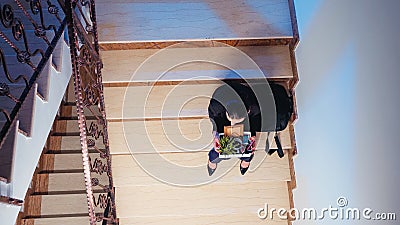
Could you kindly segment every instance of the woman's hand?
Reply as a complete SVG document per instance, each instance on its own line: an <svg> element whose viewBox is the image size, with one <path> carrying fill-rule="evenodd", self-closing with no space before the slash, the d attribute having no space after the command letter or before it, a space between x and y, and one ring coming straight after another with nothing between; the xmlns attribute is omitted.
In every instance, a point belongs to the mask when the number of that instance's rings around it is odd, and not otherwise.
<svg viewBox="0 0 400 225"><path fill-rule="evenodd" d="M213 131L214 138L213 142L214 148L215 151L219 152L220 146L219 133L215 131Z"/></svg>
<svg viewBox="0 0 400 225"><path fill-rule="evenodd" d="M249 138L250 142L250 150L254 152L256 148L256 138L257 137L253 136Z"/></svg>
<svg viewBox="0 0 400 225"><path fill-rule="evenodd" d="M214 150L218 152L221 152L219 151L220 147L220 143L219 138L216 138L215 136L214 141Z"/></svg>

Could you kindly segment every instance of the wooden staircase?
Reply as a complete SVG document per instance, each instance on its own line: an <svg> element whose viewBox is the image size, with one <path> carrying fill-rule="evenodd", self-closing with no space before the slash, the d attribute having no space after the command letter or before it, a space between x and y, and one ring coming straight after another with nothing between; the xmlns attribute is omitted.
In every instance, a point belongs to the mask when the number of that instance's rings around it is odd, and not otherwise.
<svg viewBox="0 0 400 225"><path fill-rule="evenodd" d="M47 66L47 71L45 70L41 76L41 80L46 80L46 83L38 82L31 91L23 105L22 110L19 114L18 119L14 122L5 138L4 142L0 149L2 161L2 172L8 176L7 181L1 184L1 188L6 194L19 199L23 199L26 193L39 159L43 146L45 145L46 139L58 110L58 107L61 101L69 79L71 74L70 61L65 57L69 57L68 49L64 41L61 41L64 57L63 65L58 67L63 69L59 72L52 66ZM42 95L39 91L39 85L47 85L43 87L40 88L47 91Z"/></svg>
<svg viewBox="0 0 400 225"><path fill-rule="evenodd" d="M206 1L202 4L191 5L174 3L170 8L167 1L152 2L118 1L113 2L98 0L98 12L101 56L104 67L102 71L114 185L118 220L120 225L147 224L277 224L292 224L291 220L279 218L275 212L272 219L260 220L256 212L267 204L271 208L283 208L287 210L295 206L292 191L296 186L293 157L297 153L294 132L294 123L297 117L296 112L286 129L279 134L286 155L281 159L276 154L267 155L265 151L267 140L271 143L270 148L276 148L272 133L257 133L257 145L255 155L248 172L243 177L239 171L238 159L233 159L221 162L212 177L208 176L206 167L208 158L207 154L212 145L211 124L208 118L207 107L213 92L224 82L251 82L256 83L268 81L278 82L293 92L297 81L297 76L294 51L298 39L292 0L254 1L253 7L262 10L256 15L249 6L236 1L232 10L230 1L221 1L220 5L212 1ZM48 139L25 200L24 212L20 214L17 224L48 225L52 224L75 225L85 225L89 224L78 123L71 84ZM185 27L193 14L200 11L199 18L208 14L208 10L215 12L207 18L215 22L213 28L200 33L205 24L202 19L191 22L194 28L192 32L182 33L180 26ZM250 26L239 26L233 21L227 21L228 30L217 18L230 19L234 15L247 14L236 18L240 23ZM159 32L157 25L164 18L178 22L163 25L168 32ZM105 192L100 186L94 186L94 198L97 203ZM156 16L142 6L156 7L160 13ZM149 24L149 26L133 25L129 18ZM92 157L91 166L94 166L94 150L90 149ZM115 15L121 13L126 20L121 21ZM271 15L269 22L259 15ZM101 213L101 209L97 206L96 213ZM94 118L87 117L87 124Z"/></svg>
<svg viewBox="0 0 400 225"><path fill-rule="evenodd" d="M214 90L222 84L221 78L215 75L215 65L195 63L170 71L161 78L152 80L149 74L156 73L169 58L158 62L157 66L148 66L155 71L146 70L147 80L142 79L141 74L135 74L133 78L129 77L139 64L155 50L133 49L123 51L123 56L130 55L129 60L116 60L117 55L116 51L103 51L106 107L108 118L110 141L118 218L123 225L140 224L261 224L266 222L258 218L256 211L267 203L270 207L290 209L291 205L291 183L294 179L292 169L293 137L290 126L280 134L286 154L281 160L277 155L268 156L265 152L266 137L273 143L272 134L258 133L257 138L258 142L256 154L245 177L240 174L237 158L221 162L212 178L208 176L206 168L208 151L211 149L212 127L208 118L207 107ZM268 79L280 81L286 86L292 75L288 46L272 46L256 47L248 46L241 48L249 51L249 56L260 63L260 68L269 68ZM179 58L179 54L193 53L198 55L204 49L188 48L168 49L175 58ZM287 224L288 220L281 220L276 217L267 223L275 224ZM265 82L265 77L250 77L252 82ZM240 77L229 74L225 79L241 81ZM280 58L277 64L273 58ZM113 55L112 63L108 55ZM206 49L213 52L214 49Z"/></svg>
<svg viewBox="0 0 400 225"><path fill-rule="evenodd" d="M148 135L154 140L153 145L160 153L153 153L146 143L139 142L138 151L129 151L122 133L122 123L115 118L109 119L109 126L113 166L112 170L115 185L118 216L121 224L262 224L266 222L257 218L257 210L268 203L270 207L289 209L291 204L291 184L293 180L292 141L289 127L280 134L286 154L284 158L280 158L275 154L268 157L264 151L266 138L272 139L272 134L258 133L258 143L256 153L249 170L244 177L239 172L238 160L234 159L220 163L212 181L202 185L195 184L190 186L172 185L161 181L146 172L135 160L152 159L155 154L159 154L166 159L181 166L173 176L180 176L187 182L208 179L206 168L207 154L210 148L210 122L206 119L186 115L184 119L177 117L164 121L149 117L145 124L150 128ZM83 174L78 125L75 114L75 106L69 101L60 106L60 113L55 121L35 174L30 191L25 199L27 210L21 216L17 224L49 225L54 224L78 225L89 224ZM144 140L146 134L141 133L143 122L135 120L125 122L125 132L134 134L136 140ZM190 88L193 92L189 93L184 89L176 89L179 93L194 96L202 94L205 86L212 90L219 85L195 85ZM159 132L164 122L166 127L175 126L178 121L182 133L174 134ZM189 148L201 148L201 150L185 152L168 143L167 138L184 141L175 144ZM199 101L190 106L199 108L195 112L201 112L200 108L207 107L207 102ZM163 165L154 161L152 171L164 171ZM287 224L288 220L281 220L275 216L274 220L267 222L271 224ZM176 85L160 85L156 87L161 90L169 90ZM103 192L101 188L94 187L95 199ZM184 171L194 166L198 169L186 176ZM193 145L192 140L200 136L199 141ZM106 102L117 102L107 98ZM144 86L130 86L134 89ZM201 128L197 127L202 123L206 124ZM66 97L68 101L74 100Z"/></svg>
<svg viewBox="0 0 400 225"><path fill-rule="evenodd" d="M0 46L1 51L0 82L2 86L2 94L0 98L0 107L11 115L10 119L1 112L0 121L0 129L10 120L8 129L4 129L0 145L0 192L2 198L23 200L29 187L42 150L45 143L71 75L71 64L68 46L64 37L64 29L63 22L47 11L48 2L43 2L43 17L47 25L55 25L55 30L51 29L46 31L44 38L40 38L35 35L35 27L31 21L35 21L36 25L40 25L40 9L34 10L36 14L31 11L29 2L25 1L12 1L4 1L2 5L1 41ZM24 209L21 205L9 204L4 200L0 204L0 216L3 224L10 225L14 224L19 211ZM29 60L23 63L18 61L24 61L24 51L28 52L26 45L33 52L37 49L42 50L44 54L31 55ZM13 29L18 33L24 31L28 42L24 42L24 37L14 38ZM22 102L14 120L12 111L16 105L17 99ZM8 88L12 98L4 94L4 90ZM31 18L29 19L20 8L24 8ZM30 80L33 86L29 89L25 89ZM21 96L26 94L25 100L21 101ZM63 13L58 11L58 16L63 17ZM17 79L21 75L25 76L25 79ZM7 71L12 79L6 78ZM15 25L21 23L24 27ZM19 60L16 59L19 51Z"/></svg>
<svg viewBox="0 0 400 225"><path fill-rule="evenodd" d="M275 214L274 219L260 220L256 211L267 203L270 207L290 209L294 206L292 190L296 186L293 161L296 148L293 124L296 114L286 129L280 135L286 156L281 159L275 155L269 156L264 151L267 137L271 140L273 134L257 133L257 149L249 170L243 177L240 173L237 159L220 162L214 175L210 178L206 171L207 154L211 147L211 124L208 118L207 108L212 92L225 81L236 82L262 82L266 79L282 84L293 92L297 81L296 63L293 52L298 40L297 28L293 5L293 1L281 0L243 2L239 1L223 1L170 2L162 0L155 2L115 1L112 5L105 1L98 1L99 34L102 60L104 64L103 79L114 183L116 194L117 216L121 225L149 224L291 224L291 220L280 220ZM121 16L130 19L120 21Z"/></svg>
<svg viewBox="0 0 400 225"><path fill-rule="evenodd" d="M59 114L54 122L52 130L49 136L39 162L38 167L33 177L31 188L25 199L26 209L20 216L16 224L33 224L37 225L54 224L89 224L86 195L82 162L82 154L80 148L78 124L75 109L74 102L63 102L60 108ZM94 192L94 196L97 202L99 195L105 193L101 187L93 187ZM103 177L99 176L100 182L106 183ZM66 97L66 101L74 99ZM90 153L96 153L92 149ZM98 212L102 211L97 208Z"/></svg>

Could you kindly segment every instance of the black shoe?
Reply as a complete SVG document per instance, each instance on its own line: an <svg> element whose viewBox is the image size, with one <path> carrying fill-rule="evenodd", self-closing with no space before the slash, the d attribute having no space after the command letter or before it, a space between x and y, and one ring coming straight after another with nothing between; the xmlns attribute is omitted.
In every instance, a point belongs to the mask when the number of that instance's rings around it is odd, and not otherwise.
<svg viewBox="0 0 400 225"><path fill-rule="evenodd" d="M243 160L240 162L240 171L243 176L247 171L250 165L248 167L244 168L241 166L241 164Z"/></svg>
<svg viewBox="0 0 400 225"><path fill-rule="evenodd" d="M209 163L207 163L207 167L209 176L211 176L215 171L217 167L214 169L212 169L209 165Z"/></svg>
<svg viewBox="0 0 400 225"><path fill-rule="evenodd" d="M277 151L277 149L269 149L267 153L269 154L267 155L271 155Z"/></svg>

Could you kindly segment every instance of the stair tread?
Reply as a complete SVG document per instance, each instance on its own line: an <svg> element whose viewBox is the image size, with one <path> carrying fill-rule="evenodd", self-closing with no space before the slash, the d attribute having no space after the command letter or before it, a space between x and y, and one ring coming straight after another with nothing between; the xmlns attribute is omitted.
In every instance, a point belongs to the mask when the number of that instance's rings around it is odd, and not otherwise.
<svg viewBox="0 0 400 225"><path fill-rule="evenodd" d="M68 135L72 135L75 134L75 136L79 136L80 135L75 133L79 133L79 126L75 111L71 112L76 115L73 117L63 117L56 119L60 122L65 123L66 127L65 126L65 130L61 130L57 128L53 130L52 135L55 136L59 136L63 134L64 133ZM87 116L86 118L86 122L87 126L90 126L91 122L96 122L97 125L97 123L96 118L95 118L91 116ZM88 115L92 115L90 114L85 114Z"/></svg>
<svg viewBox="0 0 400 225"><path fill-rule="evenodd" d="M180 216L206 215L247 213L256 215L257 210L267 202L270 207L290 209L287 182L263 182L245 183L241 185L237 185L233 191L229 192L232 188L232 184L213 183L195 187L177 187L168 185L156 186L152 186L116 187L116 203L118 207L118 218L162 216L169 216L173 215ZM83 214L87 212L86 194L63 194L59 195L42 195L41 216ZM100 194L94 194L96 201ZM96 208L96 212L101 212L102 209Z"/></svg>
<svg viewBox="0 0 400 225"><path fill-rule="evenodd" d="M211 149L213 137L212 134L212 126L209 119L188 119L186 120L145 121L108 122L108 128L111 154L149 153L162 152L204 151ZM287 127L284 131L280 132L281 141L283 149L291 149L291 145L289 128ZM266 138L266 133L258 133L257 149L265 150ZM270 148L276 148L276 144L273 140L273 134L270 132L269 137ZM75 144L67 142L74 137L65 137L62 144L66 138L64 146Z"/></svg>
<svg viewBox="0 0 400 225"><path fill-rule="evenodd" d="M289 221L285 220L281 220L277 218L272 220L268 219L264 220L259 219L257 215L257 208L253 213L239 213L235 214L225 213L227 214L219 213L221 214L216 213L211 215L201 215L179 216L174 215L168 216L137 217L119 218L119 225L134 225L138 224L155 225L169 225L180 224L203 225L223 225L227 224L236 225L255 225L259 224L280 225L287 225ZM262 206L258 207L261 208Z"/></svg>
<svg viewBox="0 0 400 225"><path fill-rule="evenodd" d="M171 118L201 116L208 116L208 112L207 110L210 99L216 89L225 83L220 81L214 84L192 85L185 85L184 82L178 85L144 86L114 87L106 87L104 91L105 93L106 111L108 119L120 119L157 118L166 117ZM135 101L131 101L130 99L135 99Z"/></svg>
<svg viewBox="0 0 400 225"><path fill-rule="evenodd" d="M81 173L61 173L43 174L39 174L37 175L37 179L43 180L47 178L48 178L47 185L48 183L47 190L51 195L51 193L56 194L57 192L68 191L72 192L75 191L80 191L85 190L85 189L84 175L82 171ZM107 175L99 176L92 173L92 178L98 178L101 184L107 184L108 180ZM102 189L98 186L93 186L93 190L100 190ZM35 190L37 191L41 191L40 188L39 190Z"/></svg>
<svg viewBox="0 0 400 225"><path fill-rule="evenodd" d="M112 166L114 185L117 187L140 186L151 186L164 185L164 183L171 183L179 185L206 183L216 179L215 183L228 183L236 185L241 185L253 182L287 181L291 180L288 156L280 159L276 154L268 155L263 151L256 151L253 159L251 162L250 167L245 176L242 176L239 171L239 160L235 158L229 160L225 160L218 164L218 167L212 177L209 177L206 167L208 159L208 152L182 153L144 154L130 156L132 155L112 155Z"/></svg>
<svg viewBox="0 0 400 225"><path fill-rule="evenodd" d="M203 215L207 216L219 214L236 214L247 213L252 214L256 217L257 210L268 202L269 207L290 209L287 182L256 182L254 183L245 183L241 185L232 186L232 184L225 184L215 183L194 187L177 187L168 185L154 186L116 187L116 203L118 207L117 216L121 218L165 216L184 216Z"/></svg>
<svg viewBox="0 0 400 225"><path fill-rule="evenodd" d="M236 79L244 77L247 79L274 78L292 78L293 76L288 46L245 46L237 48L245 53L244 55L237 50L232 52L232 47L213 47L191 48L170 48L161 50L157 49L145 49L102 51L102 58L104 63L103 76L103 83L145 82L160 81L181 81L186 80L197 81L227 79ZM261 69L261 70L247 58L246 53ZM157 54L155 58L149 58L154 54L160 50L161 54ZM139 71L136 70L140 67Z"/></svg>
<svg viewBox="0 0 400 225"><path fill-rule="evenodd" d="M146 118L147 119L201 117L208 117L208 107L211 100L216 89L227 84L221 80L212 84L190 84L183 82L176 85L135 86L119 87L106 87L104 91L107 117L110 120L126 119L125 120ZM257 96L260 105L269 103L263 98L270 98L263 92L263 96ZM264 85L251 85L255 93L259 93L257 87L262 86L264 89Z"/></svg>
<svg viewBox="0 0 400 225"><path fill-rule="evenodd" d="M230 214L201 215L183 216L161 216L143 217L139 217L119 218L119 225L134 225L138 224L155 225L166 225L181 224L204 225L223 225L228 223L234 225L263 224L267 223L271 225L286 225L288 220L272 220L268 219L264 220L260 220L257 216L256 212L245 214L246 213ZM89 225L89 221L88 216L83 216L81 217L68 217L46 218L25 219L25 221L34 221L35 225L52 225L56 224L69 225Z"/></svg>
<svg viewBox="0 0 400 225"><path fill-rule="evenodd" d="M121 1L111 2L102 0L101 2L97 2L98 10L97 14L99 26L99 33L100 41L115 43L135 42L140 41L152 42L160 40L170 40L216 39L218 40L226 38L236 40L241 39L291 37L293 36L290 16L288 2L281 0L239 2L229 1L213 1L207 2L181 1L172 3L168 0L148 1ZM121 21L118 17L125 18Z"/></svg>
<svg viewBox="0 0 400 225"><path fill-rule="evenodd" d="M54 171L58 171L64 171L65 174L69 171L73 171L77 172L81 170L83 171L83 169L82 154L58 154L54 155ZM99 158L99 154L95 153L89 153L89 158L90 156L94 162L95 158ZM43 171L42 173L51 172L49 173L54 172L52 171Z"/></svg>
<svg viewBox="0 0 400 225"><path fill-rule="evenodd" d="M80 140L80 136L61 136L61 150L59 151L68 150L80 150L81 148ZM101 139L97 139L99 140L95 140L96 144L100 149L104 149L103 144ZM92 139L91 137L90 139Z"/></svg>
<svg viewBox="0 0 400 225"><path fill-rule="evenodd" d="M71 194L49 195L44 195L40 196L42 200L41 207L41 216L61 215L65 215L82 214L88 213L88 208L87 204L86 193L80 194ZM96 192L94 195L96 202L100 194ZM99 212L103 211L96 207L95 206L95 211Z"/></svg>
<svg viewBox="0 0 400 225"><path fill-rule="evenodd" d="M52 225L56 224L69 225L90 225L89 218L88 216L85 216L81 217L65 217L49 218L45 218L29 219L25 219L25 221L34 221L34 224L37 225Z"/></svg>

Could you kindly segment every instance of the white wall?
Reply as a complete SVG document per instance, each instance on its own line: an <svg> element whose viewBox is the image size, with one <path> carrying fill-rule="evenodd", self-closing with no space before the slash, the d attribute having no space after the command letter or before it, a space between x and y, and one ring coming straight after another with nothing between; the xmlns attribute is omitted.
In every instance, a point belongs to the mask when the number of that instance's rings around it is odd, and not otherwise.
<svg viewBox="0 0 400 225"><path fill-rule="evenodd" d="M301 41L296 53L298 62L300 81L297 91L299 118L296 128L296 134L299 154L295 161L298 188L295 192L295 203L297 208L312 207L319 209L336 205L337 196L346 196L349 202L348 207L371 208L376 212L396 212L399 221L400 213L400 202L398 196L400 185L399 162L400 156L398 128L400 124L398 117L400 106L400 77L398 67L400 63L400 46L398 42L400 14L398 12L400 1L394 0L375 1L371 0L340 0L332 1L322 0L304 1L296 0L296 6L301 35ZM294 224L399 224L395 221L341 221L327 219L318 221L299 221Z"/></svg>

